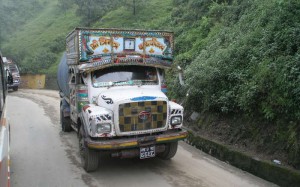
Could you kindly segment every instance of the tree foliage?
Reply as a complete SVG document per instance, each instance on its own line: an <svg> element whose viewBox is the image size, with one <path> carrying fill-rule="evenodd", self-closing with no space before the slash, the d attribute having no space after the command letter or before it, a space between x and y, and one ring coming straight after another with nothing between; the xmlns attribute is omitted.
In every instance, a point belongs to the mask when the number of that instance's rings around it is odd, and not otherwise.
<svg viewBox="0 0 300 187"><path fill-rule="evenodd" d="M202 39L202 33L199 35L192 34L195 40L205 40L206 45L199 48L196 58L191 58L192 62L187 64L187 81L192 90L201 90L200 96L198 91L194 96L192 91L191 99L203 98L200 105L190 104L199 110L214 110L220 112L244 112L253 115L257 114L267 119L273 120L284 117L288 119L299 120L300 116L296 106L300 103L298 92L299 82L299 50L300 22L293 19L300 16L300 11L296 9L300 7L300 3L295 2L283 3L267 3L257 2L249 4L237 3L233 5L215 3L210 8L208 13L210 19L214 20L209 33L210 35ZM186 52L194 55L194 48ZM239 16L241 9L244 9L245 13ZM201 19L200 30L202 25L206 21ZM238 14L233 9L239 9Z"/></svg>
<svg viewBox="0 0 300 187"><path fill-rule="evenodd" d="M0 0L0 26L1 24L0 31L0 48L2 43L3 43L7 40L6 36L15 31L19 29L24 25L26 21L34 17L38 12L42 11L42 2L41 2L37 0Z"/></svg>
<svg viewBox="0 0 300 187"><path fill-rule="evenodd" d="M274 124L274 131L272 135L273 142L283 145L280 149L285 149L294 154L292 161L300 166L299 152L300 138L300 96L300 19L300 2L295 0L287 1L279 1L275 0L267 1L199 1L193 0L185 1L175 0L176 5L181 5L182 9L174 8L173 13L175 17L173 21L178 35L176 42L177 52L176 63L186 68L185 77L188 85L186 91L189 90L189 96L186 106L191 109L200 112L211 112L223 115L247 116L258 120L262 123ZM196 6L205 2L205 9L199 12L199 18L194 12L201 9ZM171 88L178 89L176 85ZM176 95L176 90L171 92ZM298 159L294 156L298 154ZM290 141L294 143L286 143Z"/></svg>
<svg viewBox="0 0 300 187"><path fill-rule="evenodd" d="M132 14L135 15L143 10L143 6L146 2L146 0L59 0L59 7L63 10L70 8L74 5L73 4L77 5L77 12L76 10L77 15L81 17L82 19L82 24L85 26L92 26L93 23L100 20L100 19L110 11L123 6L127 8L125 9L129 9L132 10Z"/></svg>

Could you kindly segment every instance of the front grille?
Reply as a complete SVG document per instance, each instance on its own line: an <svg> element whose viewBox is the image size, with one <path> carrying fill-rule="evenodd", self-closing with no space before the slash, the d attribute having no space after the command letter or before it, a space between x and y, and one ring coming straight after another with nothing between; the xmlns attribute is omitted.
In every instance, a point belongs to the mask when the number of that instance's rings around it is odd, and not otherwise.
<svg viewBox="0 0 300 187"><path fill-rule="evenodd" d="M165 101L144 101L142 102L136 102L120 104L119 107L119 126L120 132L142 131L147 130L156 129L165 127L167 119L167 102Z"/></svg>

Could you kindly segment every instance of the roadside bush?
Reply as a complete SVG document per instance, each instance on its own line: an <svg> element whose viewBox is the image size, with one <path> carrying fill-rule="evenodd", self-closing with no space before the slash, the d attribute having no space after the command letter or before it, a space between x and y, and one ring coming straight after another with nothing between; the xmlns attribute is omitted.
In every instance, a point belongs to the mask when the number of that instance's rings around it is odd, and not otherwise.
<svg viewBox="0 0 300 187"><path fill-rule="evenodd" d="M200 112L211 112L226 115L244 116L255 119L259 124L253 124L253 129L259 129L260 124L269 124L270 130L269 135L264 138L265 146L273 144L269 149L277 148L289 153L291 161L294 165L299 164L300 149L299 142L300 136L298 127L300 122L300 62L300 21L296 18L300 17L300 2L295 0L289 1L257 1L252 2L234 1L227 3L214 2L210 4L205 18L197 20L199 24L191 29L181 33L177 42L180 47L176 62L186 67L185 76L189 91L189 97L187 101L187 108ZM208 33L203 36L201 28L205 20L209 20ZM202 42L206 44L192 49L188 47Z"/></svg>

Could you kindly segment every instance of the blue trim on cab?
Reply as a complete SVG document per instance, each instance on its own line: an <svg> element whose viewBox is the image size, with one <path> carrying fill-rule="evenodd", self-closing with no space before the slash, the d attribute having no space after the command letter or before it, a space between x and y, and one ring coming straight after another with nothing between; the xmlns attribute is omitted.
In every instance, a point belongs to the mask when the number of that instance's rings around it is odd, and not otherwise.
<svg viewBox="0 0 300 187"><path fill-rule="evenodd" d="M150 100L154 100L158 97L146 96L143 96L139 97L131 98L132 101L141 101Z"/></svg>

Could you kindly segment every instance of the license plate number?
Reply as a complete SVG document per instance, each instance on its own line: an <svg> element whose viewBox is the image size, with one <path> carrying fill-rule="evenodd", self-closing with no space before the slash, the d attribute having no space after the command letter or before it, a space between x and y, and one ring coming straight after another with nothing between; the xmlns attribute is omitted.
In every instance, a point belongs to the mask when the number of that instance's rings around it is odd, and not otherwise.
<svg viewBox="0 0 300 187"><path fill-rule="evenodd" d="M150 146L146 147L141 147L140 150L140 159L144 159L148 158L155 157L155 146Z"/></svg>

